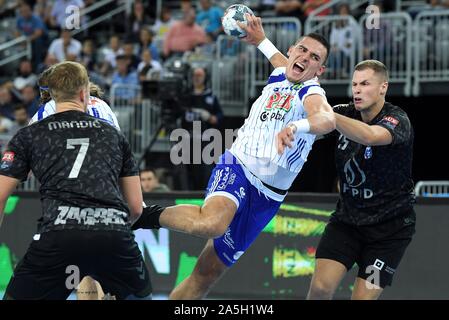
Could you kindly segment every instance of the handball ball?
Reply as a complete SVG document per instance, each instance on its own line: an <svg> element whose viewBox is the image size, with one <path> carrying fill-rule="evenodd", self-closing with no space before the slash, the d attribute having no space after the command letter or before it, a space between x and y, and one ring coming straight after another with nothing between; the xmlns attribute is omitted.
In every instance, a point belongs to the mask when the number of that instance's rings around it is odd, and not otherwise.
<svg viewBox="0 0 449 320"><path fill-rule="evenodd" d="M222 25L225 33L228 35L236 37L241 38L246 36L246 32L237 25L237 21L247 25L247 19L246 21L245 13L249 14L254 15L253 11L248 7L244 5L240 4L234 4L227 8L224 13L222 21Z"/></svg>

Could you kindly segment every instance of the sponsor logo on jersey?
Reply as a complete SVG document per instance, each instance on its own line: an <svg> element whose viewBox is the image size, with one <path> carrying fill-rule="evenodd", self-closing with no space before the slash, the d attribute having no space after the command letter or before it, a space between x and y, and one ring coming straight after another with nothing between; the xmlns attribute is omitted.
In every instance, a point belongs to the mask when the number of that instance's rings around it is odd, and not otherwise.
<svg viewBox="0 0 449 320"><path fill-rule="evenodd" d="M380 259L376 259L373 265L376 269L381 270L382 270L382 267L383 269L385 263L381 260Z"/></svg>
<svg viewBox="0 0 449 320"><path fill-rule="evenodd" d="M7 151L3 154L2 161L3 162L13 162L14 160L15 153L11 151Z"/></svg>
<svg viewBox="0 0 449 320"><path fill-rule="evenodd" d="M391 123L396 126L397 125L399 124L399 120L396 119L391 116L388 116L383 119Z"/></svg>
<svg viewBox="0 0 449 320"><path fill-rule="evenodd" d="M366 180L366 176L364 172L361 168L357 161L353 157L346 162L344 166L345 180L346 180L343 184L343 193L349 193L352 197L357 198L369 199L375 194L371 189L362 187Z"/></svg>
<svg viewBox="0 0 449 320"><path fill-rule="evenodd" d="M235 249L234 245L234 241L231 236L231 230L228 228L223 237L223 241L229 248L234 249Z"/></svg>
<svg viewBox="0 0 449 320"><path fill-rule="evenodd" d="M239 191L235 190L234 192L236 195L240 200L241 201L243 200L246 194L245 191L244 187L240 187Z"/></svg>
<svg viewBox="0 0 449 320"><path fill-rule="evenodd" d="M2 169L6 169L10 167L14 161L15 153L11 151L6 151L3 155L0 167Z"/></svg>
<svg viewBox="0 0 449 320"><path fill-rule="evenodd" d="M387 126L392 129L393 129L399 124L399 120L391 116L386 116L380 121L382 122Z"/></svg>
<svg viewBox="0 0 449 320"><path fill-rule="evenodd" d="M76 220L77 224L82 225L96 225L100 224L109 225L111 224L116 225L126 225L127 213L113 208L84 208L64 206L58 206L59 213L53 225L63 225L67 223L67 220Z"/></svg>

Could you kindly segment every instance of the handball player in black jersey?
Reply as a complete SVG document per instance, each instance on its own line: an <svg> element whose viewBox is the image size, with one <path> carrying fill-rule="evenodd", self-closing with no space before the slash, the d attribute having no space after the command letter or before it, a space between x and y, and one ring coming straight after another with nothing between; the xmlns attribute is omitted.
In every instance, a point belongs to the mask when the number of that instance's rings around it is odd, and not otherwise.
<svg viewBox="0 0 449 320"><path fill-rule="evenodd" d="M413 130L407 114L400 108L385 101L385 97L388 87L388 71L384 64L375 60L365 60L355 67L352 83L353 102L346 105L338 105L334 107L339 135L336 150L336 165L339 179L340 195L335 212L333 213L317 248L315 270L308 295L308 299L331 299L341 280L355 263L359 267L351 299L377 299L385 287L392 284L392 280L398 266L415 232L414 185L411 176L413 145Z"/></svg>
<svg viewBox="0 0 449 320"><path fill-rule="evenodd" d="M87 114L86 109L89 96L89 80L85 68L80 64L73 62L63 62L54 66L48 79L51 97L56 101L56 113L19 131L11 140L1 159L0 168L0 223L6 201L19 182L27 179L30 169L39 180L42 205L42 216L38 221L37 233L25 255L16 267L6 290L4 299L67 299L77 282L73 275L79 275L78 280L88 275L102 284L104 292L118 299L150 299L152 290L150 278L130 226L142 213L142 196L139 179L139 170L124 136L112 126Z"/></svg>

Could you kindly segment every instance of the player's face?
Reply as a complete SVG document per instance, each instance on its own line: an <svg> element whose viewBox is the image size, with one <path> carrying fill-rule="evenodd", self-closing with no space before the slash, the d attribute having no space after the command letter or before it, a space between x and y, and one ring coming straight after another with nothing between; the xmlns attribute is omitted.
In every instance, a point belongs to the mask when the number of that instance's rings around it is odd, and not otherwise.
<svg viewBox="0 0 449 320"><path fill-rule="evenodd" d="M353 101L356 109L360 111L366 110L377 104L384 99L388 86L388 84L381 76L377 74L371 69L366 69L364 70L356 70L353 75L352 84Z"/></svg>
<svg viewBox="0 0 449 320"><path fill-rule="evenodd" d="M323 64L327 53L326 48L318 41L308 37L305 37L293 47L290 47L288 54L289 57L286 69L286 76L289 81L295 83L307 81L317 76L319 76L324 72L325 68Z"/></svg>

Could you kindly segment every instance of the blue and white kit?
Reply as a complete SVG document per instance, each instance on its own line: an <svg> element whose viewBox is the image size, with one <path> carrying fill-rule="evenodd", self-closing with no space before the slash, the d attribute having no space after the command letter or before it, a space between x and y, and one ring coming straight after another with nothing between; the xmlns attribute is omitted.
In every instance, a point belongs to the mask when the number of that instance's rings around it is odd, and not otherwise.
<svg viewBox="0 0 449 320"><path fill-rule="evenodd" d="M236 204L237 210L233 220L224 235L214 239L214 246L217 254L226 266L230 266L235 263L274 216L278 210L290 187L306 161L316 135L304 133L296 133L292 148L287 148L282 155L277 154L276 141L276 135L291 122L306 118L307 114L303 104L306 97L310 95L319 95L326 99L324 91L318 82L317 78L301 83L295 84L286 79L285 67L274 69L261 95L253 104L250 113L243 126L239 129L237 138L230 149L223 154L213 171L207 187L206 200L217 195L227 197Z"/></svg>
<svg viewBox="0 0 449 320"><path fill-rule="evenodd" d="M108 123L116 128L120 131L120 127L119 125L116 116L113 112L110 107L106 102L99 98L90 95L89 102L87 108L87 112L88 114ZM39 108L35 115L34 114L29 123L30 124L39 121L55 113L56 109L55 100L50 100Z"/></svg>

